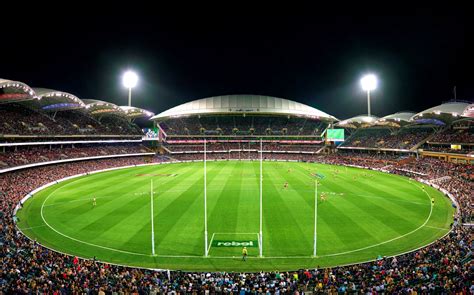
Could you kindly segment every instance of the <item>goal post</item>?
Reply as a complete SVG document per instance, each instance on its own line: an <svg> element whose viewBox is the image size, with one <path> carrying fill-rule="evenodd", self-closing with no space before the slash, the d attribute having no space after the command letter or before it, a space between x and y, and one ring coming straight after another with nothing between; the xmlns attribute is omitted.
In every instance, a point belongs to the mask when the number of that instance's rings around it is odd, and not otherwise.
<svg viewBox="0 0 474 295"><path fill-rule="evenodd" d="M154 257L155 253L155 246L154 227L154 204L153 200L154 190L153 183L153 179L151 179L150 188L150 199L151 217L151 240L152 254Z"/></svg>
<svg viewBox="0 0 474 295"><path fill-rule="evenodd" d="M260 143L259 156L259 203L259 233L250 233L254 237L258 238L254 241L251 239L247 241L234 240L230 241L231 245L246 245L248 243L254 247L258 247L258 257L263 257L263 141L264 140L260 139ZM208 230L207 197L207 146L206 139L204 139L203 168L204 188L204 253L204 257L208 257L212 246L216 247L216 239L215 241L216 234L219 235L224 233L213 233L209 242ZM249 233L227 233L230 235L245 235ZM221 241L220 247L226 243ZM249 156L250 154L250 139L249 141Z"/></svg>

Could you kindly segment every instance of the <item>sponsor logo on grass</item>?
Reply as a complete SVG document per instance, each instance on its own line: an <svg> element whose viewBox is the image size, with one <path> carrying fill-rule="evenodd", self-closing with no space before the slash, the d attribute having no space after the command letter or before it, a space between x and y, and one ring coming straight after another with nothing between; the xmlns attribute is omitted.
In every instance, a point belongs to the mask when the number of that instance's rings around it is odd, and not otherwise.
<svg viewBox="0 0 474 295"><path fill-rule="evenodd" d="M325 175L321 173L311 173L312 176L316 178L323 179L325 178Z"/></svg>
<svg viewBox="0 0 474 295"><path fill-rule="evenodd" d="M258 241L256 240L213 240L212 246L215 247L258 247Z"/></svg>

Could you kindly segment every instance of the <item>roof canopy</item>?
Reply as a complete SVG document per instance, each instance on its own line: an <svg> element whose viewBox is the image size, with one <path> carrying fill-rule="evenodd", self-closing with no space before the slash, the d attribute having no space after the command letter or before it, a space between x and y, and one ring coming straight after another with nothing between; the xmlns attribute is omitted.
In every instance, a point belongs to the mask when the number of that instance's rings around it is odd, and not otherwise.
<svg viewBox="0 0 474 295"><path fill-rule="evenodd" d="M412 112L398 112L393 114L385 116L381 118L380 118L374 122L374 125L385 126L396 127L400 127L404 125L409 124L410 119L416 113Z"/></svg>
<svg viewBox="0 0 474 295"><path fill-rule="evenodd" d="M83 99L83 101L86 105L85 107L89 114L94 115L92 116L99 115L97 116L109 114L112 115L124 115L124 113L122 109L116 105L111 103L99 100L87 99Z"/></svg>
<svg viewBox="0 0 474 295"><path fill-rule="evenodd" d="M135 107L123 106L118 107L124 112L127 117L131 119L142 118L149 118L153 116L155 114L151 112L144 109L139 108Z"/></svg>
<svg viewBox="0 0 474 295"><path fill-rule="evenodd" d="M457 120L462 116L469 113L469 104L464 102L447 102L449 103L444 103L438 106L433 107L426 110L418 113L414 115L411 119L412 121L421 123L426 121L426 119L433 119L437 121L440 121L444 123L450 123Z"/></svg>
<svg viewBox="0 0 474 295"><path fill-rule="evenodd" d="M33 89L26 84L21 82L8 80L0 78L0 103L5 102L9 102L22 101L29 100L37 98L37 97Z"/></svg>
<svg viewBox="0 0 474 295"><path fill-rule="evenodd" d="M42 110L47 111L56 111L76 109L80 108L84 108L85 106L84 102L76 96L66 92L42 88L35 88L34 90L39 98L40 106Z"/></svg>
<svg viewBox="0 0 474 295"><path fill-rule="evenodd" d="M474 118L474 104L471 104L467 106L464 111L462 115L464 117Z"/></svg>
<svg viewBox="0 0 474 295"><path fill-rule="evenodd" d="M253 95L228 95L224 96L220 96L205 98L189 102L175 107L161 113L150 119L161 121L173 117L197 115L228 114L262 114L302 116L329 121L337 121L336 118L328 114L317 109L301 103L281 98L267 96Z"/></svg>
<svg viewBox="0 0 474 295"><path fill-rule="evenodd" d="M340 127L349 128L358 128L372 126L379 118L375 116L361 115L360 115L338 122L336 125Z"/></svg>

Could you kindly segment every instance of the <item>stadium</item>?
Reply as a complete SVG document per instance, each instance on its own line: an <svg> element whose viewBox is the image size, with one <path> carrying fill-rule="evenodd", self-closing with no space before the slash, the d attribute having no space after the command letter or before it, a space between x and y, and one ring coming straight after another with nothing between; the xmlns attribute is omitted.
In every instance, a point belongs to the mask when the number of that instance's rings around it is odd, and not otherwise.
<svg viewBox="0 0 474 295"><path fill-rule="evenodd" d="M117 105L103 100L83 99L67 92L31 87L22 82L0 79L0 180L2 196L2 290L8 294L30 289L49 293L60 288L72 293L88 291L155 293L172 291L190 293L315 291L320 292L402 292L408 288L420 288L426 293L459 291L471 287L472 191L474 153L474 104L455 100L417 112L402 111L381 118L368 114L342 119L311 106L288 99L259 95L225 95L192 100L156 114L141 108ZM140 128L139 120L151 122L154 127Z"/></svg>

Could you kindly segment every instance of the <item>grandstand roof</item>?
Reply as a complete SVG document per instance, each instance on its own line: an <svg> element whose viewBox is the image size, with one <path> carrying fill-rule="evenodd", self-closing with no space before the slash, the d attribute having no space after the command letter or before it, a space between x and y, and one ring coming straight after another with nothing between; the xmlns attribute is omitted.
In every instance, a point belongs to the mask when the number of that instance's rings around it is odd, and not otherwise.
<svg viewBox="0 0 474 295"><path fill-rule="evenodd" d="M471 104L467 106L464 111L462 115L464 117L474 118L474 104Z"/></svg>
<svg viewBox="0 0 474 295"><path fill-rule="evenodd" d="M165 111L151 118L153 120L162 120L173 117L196 115L223 114L272 114L285 115L302 116L320 119L330 121L338 121L335 117L310 106L286 99L268 96L252 95L228 95L224 96L220 96L205 98L185 103Z"/></svg>
<svg viewBox="0 0 474 295"><path fill-rule="evenodd" d="M22 82L15 81L3 79L0 78L0 103L5 102L23 101L37 98L36 94L32 88L26 84Z"/></svg>
<svg viewBox="0 0 474 295"><path fill-rule="evenodd" d="M149 118L153 116L155 114L154 113L141 108L125 106L120 106L120 109L124 112L127 117L131 119L142 118Z"/></svg>
<svg viewBox="0 0 474 295"><path fill-rule="evenodd" d="M356 128L372 126L379 118L375 116L361 115L359 115L339 122L335 125L342 127L351 128Z"/></svg>
<svg viewBox="0 0 474 295"><path fill-rule="evenodd" d="M427 122L427 119L432 121L437 122L449 123L459 119L459 117L465 115L469 110L469 103L463 102L448 102L428 109L418 113L413 116L411 120L415 122Z"/></svg>
<svg viewBox="0 0 474 295"><path fill-rule="evenodd" d="M85 103L80 99L74 95L66 92L48 89L42 88L35 88L34 90L40 99L41 109L45 111L56 111L76 109L85 107Z"/></svg>
<svg viewBox="0 0 474 295"><path fill-rule="evenodd" d="M89 114L94 115L104 115L108 114L113 115L125 115L124 111L119 107L115 104L99 100L87 99L83 99L83 101L86 105L85 107Z"/></svg>
<svg viewBox="0 0 474 295"><path fill-rule="evenodd" d="M400 127L404 125L408 124L411 118L416 113L412 112L398 112L393 114L385 116L381 118L380 118L374 122L374 125L390 126L395 127Z"/></svg>

